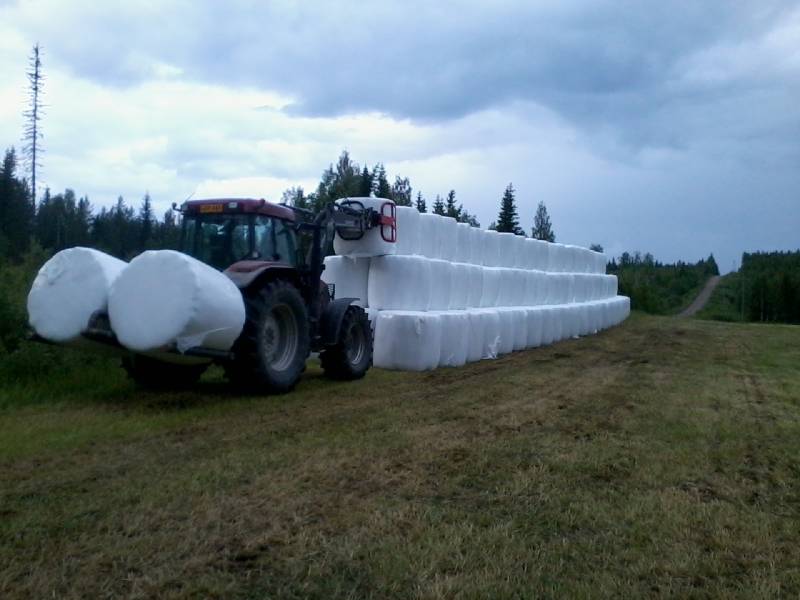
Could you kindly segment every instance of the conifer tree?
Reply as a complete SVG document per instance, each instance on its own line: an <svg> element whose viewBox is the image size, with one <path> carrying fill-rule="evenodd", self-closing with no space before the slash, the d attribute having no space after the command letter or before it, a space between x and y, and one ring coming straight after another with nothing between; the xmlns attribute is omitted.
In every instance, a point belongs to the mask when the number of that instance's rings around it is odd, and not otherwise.
<svg viewBox="0 0 800 600"><path fill-rule="evenodd" d="M390 198L399 206L412 206L412 190L409 179L407 177L401 178L400 176L396 176L394 184L392 185Z"/></svg>
<svg viewBox="0 0 800 600"><path fill-rule="evenodd" d="M523 235L524 233L519 226L519 221L515 201L514 186L510 182L504 192L498 217L496 224L497 231L500 232L514 233L518 235Z"/></svg>
<svg viewBox="0 0 800 600"><path fill-rule="evenodd" d="M427 207L426 202L420 191L418 192L416 200L416 207L419 213L427 213Z"/></svg>
<svg viewBox="0 0 800 600"><path fill-rule="evenodd" d="M372 191L373 187L373 176L365 164L360 174L359 191L358 195L361 197L367 197L371 196Z"/></svg>
<svg viewBox="0 0 800 600"><path fill-rule="evenodd" d="M446 198L445 205L445 216L451 217L457 220L460 220L463 210L463 206L457 206L455 198L456 196L454 190L450 190Z"/></svg>
<svg viewBox="0 0 800 600"><path fill-rule="evenodd" d="M441 216L445 216L445 205L441 197L437 194L436 198L433 205L433 213Z"/></svg>
<svg viewBox="0 0 800 600"><path fill-rule="evenodd" d="M42 137L41 128L39 123L43 114L42 103L41 99L44 77L41 71L41 63L40 48L38 42L33 48L27 75L29 83L28 93L29 99L29 106L23 113L26 120L24 132L24 143L23 152L28 164L30 175L31 202L35 211L36 205L36 192L37 170L40 166L40 157L43 152L40 141Z"/></svg>
<svg viewBox="0 0 800 600"><path fill-rule="evenodd" d="M552 229L550 218L545 205L543 202L539 202L534 219L534 225L532 229L532 236L533 238L550 242L555 242L555 235Z"/></svg>
<svg viewBox="0 0 800 600"><path fill-rule="evenodd" d="M151 240L153 229L153 217L151 201L149 193L146 193L143 200L139 213L140 229L140 235L139 246L140 250L144 250L148 248L148 245Z"/></svg>
<svg viewBox="0 0 800 600"><path fill-rule="evenodd" d="M392 190L387 178L385 168L382 163L378 163L373 170L374 186L374 192L376 197L381 198L391 198Z"/></svg>

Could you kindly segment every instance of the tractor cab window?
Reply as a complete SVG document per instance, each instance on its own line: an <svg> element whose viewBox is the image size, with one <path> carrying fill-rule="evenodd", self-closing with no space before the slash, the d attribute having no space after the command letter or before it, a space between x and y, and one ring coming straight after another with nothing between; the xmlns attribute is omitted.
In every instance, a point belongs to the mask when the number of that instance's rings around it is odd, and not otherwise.
<svg viewBox="0 0 800 600"><path fill-rule="evenodd" d="M259 215L255 217L254 232L254 248L255 258L269 261L274 260L275 251L274 234L273 219L269 217Z"/></svg>
<svg viewBox="0 0 800 600"><path fill-rule="evenodd" d="M297 250L295 242L295 230L291 225L280 219L274 219L276 247L276 253L280 262L286 263L295 266L296 260L296 254Z"/></svg>
<svg viewBox="0 0 800 600"><path fill-rule="evenodd" d="M203 215L202 217L188 216L184 218L181 247L183 251L203 262L221 270L238 261L248 258L251 252L251 234L250 225L247 218L242 216L216 215Z"/></svg>

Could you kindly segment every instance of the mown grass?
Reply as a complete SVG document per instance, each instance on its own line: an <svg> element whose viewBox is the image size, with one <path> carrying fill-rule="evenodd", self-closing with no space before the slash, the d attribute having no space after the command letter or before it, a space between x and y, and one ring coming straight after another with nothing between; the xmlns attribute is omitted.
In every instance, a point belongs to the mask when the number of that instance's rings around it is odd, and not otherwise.
<svg viewBox="0 0 800 600"><path fill-rule="evenodd" d="M90 362L84 370L57 371L51 378L2 385L0 401L0 597L431 598L653 596L769 597L800 594L799 498L800 468L800 327L738 325L636 315L623 326L596 336L454 369L418 374L372 370L364 382L329 383L314 366L291 395L264 398L232 396L217 372L211 372L194 392L157 394L137 392L108 361Z"/></svg>

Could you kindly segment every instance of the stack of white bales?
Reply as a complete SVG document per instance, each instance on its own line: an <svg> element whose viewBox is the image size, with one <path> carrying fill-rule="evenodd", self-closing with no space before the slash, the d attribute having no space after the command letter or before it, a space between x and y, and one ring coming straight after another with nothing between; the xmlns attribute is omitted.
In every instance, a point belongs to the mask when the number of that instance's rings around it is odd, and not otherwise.
<svg viewBox="0 0 800 600"><path fill-rule="evenodd" d="M562 339L590 334L620 323L630 312L629 298L617 295L617 277L605 274L605 255L580 247L547 242L475 228L438 215L417 212L415 208L397 206L397 243L384 245L377 254L367 258L354 241L347 250L359 257L340 255L327 257L323 280L336 286L336 297L355 297L368 311L375 333L374 364L379 367L403 370L425 370L445 366L456 366L514 351L549 344ZM387 200L370 199L378 205Z"/></svg>

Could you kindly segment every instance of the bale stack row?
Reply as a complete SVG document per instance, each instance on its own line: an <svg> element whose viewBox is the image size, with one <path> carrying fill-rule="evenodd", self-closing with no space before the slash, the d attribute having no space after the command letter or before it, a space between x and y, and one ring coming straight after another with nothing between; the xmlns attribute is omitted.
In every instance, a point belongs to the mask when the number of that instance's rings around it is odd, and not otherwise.
<svg viewBox="0 0 800 600"><path fill-rule="evenodd" d="M418 212L412 207L397 207L397 241L393 245L379 241L376 230L367 233L363 247L356 242L334 243L335 250L349 254L327 257L323 280L335 284L336 296L356 298L370 316L375 335L374 364L378 367L403 370L426 370L444 366L454 366L519 350L549 344L562 339L595 333L623 321L630 312L630 299L617 295L617 277L605 274L606 256L585 248L530 239L521 236L478 229L446 217ZM367 257L361 248L380 249L381 255Z"/></svg>

